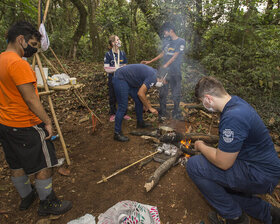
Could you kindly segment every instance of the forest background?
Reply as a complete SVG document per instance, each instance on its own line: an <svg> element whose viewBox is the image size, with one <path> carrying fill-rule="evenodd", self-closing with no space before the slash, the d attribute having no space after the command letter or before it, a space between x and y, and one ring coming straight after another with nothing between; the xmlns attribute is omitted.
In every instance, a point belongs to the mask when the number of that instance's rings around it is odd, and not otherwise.
<svg viewBox="0 0 280 224"><path fill-rule="evenodd" d="M142 60L149 60L156 56L161 50L161 39L160 26L167 21L175 25L177 35L185 39L187 44L182 71L183 75L183 100L189 102L193 100L193 88L197 80L204 75L213 75L219 78L225 85L230 94L238 95L254 106L270 129L279 133L280 129L280 62L279 58L280 52L280 0L51 0L47 19L45 24L52 47L58 56L66 59L93 62L102 69L104 53L108 50L108 37L113 34L118 35L122 41L123 45L122 49L126 52L129 63L138 63ZM37 16L38 0L0 0L0 51L5 50L6 46L5 34L10 26L17 21L24 20L37 24ZM46 0L42 0L42 8L45 8ZM159 63L151 65L158 68ZM46 51L47 56L52 57L50 53Z"/></svg>

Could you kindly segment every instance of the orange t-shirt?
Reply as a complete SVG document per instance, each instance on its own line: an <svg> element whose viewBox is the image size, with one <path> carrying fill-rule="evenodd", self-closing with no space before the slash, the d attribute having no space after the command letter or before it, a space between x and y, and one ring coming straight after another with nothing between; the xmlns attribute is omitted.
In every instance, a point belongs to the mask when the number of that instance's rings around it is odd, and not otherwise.
<svg viewBox="0 0 280 224"><path fill-rule="evenodd" d="M38 95L35 72L32 69L28 62L22 59L17 53L13 52L4 52L0 54L0 123L7 126L14 127L30 127L38 124L42 122L29 108L18 90L17 86L28 83L33 83L36 94Z"/></svg>

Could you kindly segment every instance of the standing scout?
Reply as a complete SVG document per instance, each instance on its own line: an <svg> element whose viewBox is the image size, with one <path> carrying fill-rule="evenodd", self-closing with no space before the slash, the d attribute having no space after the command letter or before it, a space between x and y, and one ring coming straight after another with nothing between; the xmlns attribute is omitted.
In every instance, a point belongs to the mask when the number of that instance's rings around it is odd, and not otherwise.
<svg viewBox="0 0 280 224"><path fill-rule="evenodd" d="M109 37L109 46L110 50L105 54L104 61L104 68L108 75L108 84L109 96L110 116L109 120L110 122L114 122L115 120L116 108L116 98L112 82L112 79L116 70L123 66L127 65L127 60L125 52L119 49L121 46L121 42L118 36L114 35L113 35ZM127 115L124 115L124 119L129 120L131 120L131 117Z"/></svg>
<svg viewBox="0 0 280 224"><path fill-rule="evenodd" d="M159 89L160 105L159 116L160 120L166 119L167 115L166 106L169 86L172 94L172 98L174 105L172 115L173 119L183 120L183 117L180 111L179 107L181 96L181 82L182 78L181 69L182 59L184 54L185 46L186 45L185 40L177 36L175 32L175 27L169 23L165 23L161 29L163 32L166 39L163 43L163 49L161 53L156 57L149 61L142 61L141 63L145 64L149 64L163 57L163 64L159 72L161 73L161 77L165 79L163 83L166 83Z"/></svg>
<svg viewBox="0 0 280 224"><path fill-rule="evenodd" d="M9 29L7 36L8 45L6 51L0 54L0 141L2 144L6 160L11 170L12 175L11 179L21 198L19 209L24 210L28 209L35 199L39 196L40 202L38 212L39 215L46 215L53 214L57 215L65 213L73 207L71 201L62 201L57 198L52 188L52 167L58 164L54 147L50 139L52 135L52 123L41 103L38 94L35 74L28 62L22 59L22 57L30 57L37 52L41 38L41 34L30 24L26 22L18 22ZM31 185L28 175L35 174L35 188Z"/></svg>

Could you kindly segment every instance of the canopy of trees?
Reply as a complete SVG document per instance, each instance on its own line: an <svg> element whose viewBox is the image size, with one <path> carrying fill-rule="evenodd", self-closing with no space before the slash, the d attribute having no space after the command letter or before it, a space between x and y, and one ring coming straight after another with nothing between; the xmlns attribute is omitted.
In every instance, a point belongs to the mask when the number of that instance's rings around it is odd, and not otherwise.
<svg viewBox="0 0 280 224"><path fill-rule="evenodd" d="M49 11L46 22L46 26L50 39L52 47L58 55L79 60L103 61L103 57L108 47L108 37L113 34L118 35L123 43L123 48L127 54L130 63L138 63L142 60L154 58L161 50L160 42L160 27L166 20L175 24L177 35L187 40L186 60L183 71L187 76L193 61L197 61L203 69L203 73L217 76L224 82L231 93L241 96L251 103L261 111L267 121L273 116L279 124L280 91L279 87L280 77L279 51L280 47L280 0L274 0L169 0L51 0ZM5 33L10 25L19 20L27 20L37 24L37 14L38 0L0 0L0 49L4 50L6 46ZM42 8L45 8L46 0L42 0Z"/></svg>

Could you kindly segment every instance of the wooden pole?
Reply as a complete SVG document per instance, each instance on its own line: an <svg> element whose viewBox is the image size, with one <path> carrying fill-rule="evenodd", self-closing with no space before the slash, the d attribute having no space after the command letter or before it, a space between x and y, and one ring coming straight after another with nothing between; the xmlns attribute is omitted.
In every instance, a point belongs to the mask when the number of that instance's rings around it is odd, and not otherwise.
<svg viewBox="0 0 280 224"><path fill-rule="evenodd" d="M41 22L41 0L38 0L38 29L39 29Z"/></svg>
<svg viewBox="0 0 280 224"><path fill-rule="evenodd" d="M132 166L133 166L138 163L158 153L158 152L159 151L155 152L135 162L117 171L111 175L107 177L103 177L102 180L98 181L97 184L99 184L103 182L107 182L107 180L116 175L124 171Z"/></svg>
<svg viewBox="0 0 280 224"><path fill-rule="evenodd" d="M40 53L43 57L46 62L51 66L55 73L59 74L59 72L51 62L52 61L48 61L50 60L42 53L44 52L40 52Z"/></svg>
<svg viewBox="0 0 280 224"><path fill-rule="evenodd" d="M42 23L45 24L46 19L49 7L50 1L51 0L48 0L46 4L46 6L43 19Z"/></svg>
<svg viewBox="0 0 280 224"><path fill-rule="evenodd" d="M55 56L56 59L63 70L64 72L65 73L69 75L68 71L65 69L61 62L58 58L55 53L51 47L49 47L49 48L54 56Z"/></svg>
<svg viewBox="0 0 280 224"><path fill-rule="evenodd" d="M36 63L35 59L36 59L34 54L32 62L32 70L35 71L35 65Z"/></svg>
<svg viewBox="0 0 280 224"><path fill-rule="evenodd" d="M41 92L37 93L40 95L38 96L49 95L55 92L54 90L50 90L50 91Z"/></svg>
<svg viewBox="0 0 280 224"><path fill-rule="evenodd" d="M59 139L60 139L64 152L67 163L69 165L71 164L70 161L68 154L68 153L64 139L58 122L54 109L52 101L50 95L48 95L48 101L51 111L54 121L57 131L60 137ZM44 73L41 61L39 56L37 53L35 54L36 58L40 71L43 81L46 93L47 92L49 92L49 90L46 79Z"/></svg>
<svg viewBox="0 0 280 224"><path fill-rule="evenodd" d="M103 123L96 115L89 107L82 97L81 95L80 97L80 95L76 89L73 89L73 91L76 96L82 104L83 105L89 110L89 112L95 116L102 125Z"/></svg>

